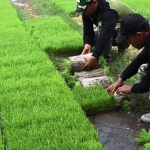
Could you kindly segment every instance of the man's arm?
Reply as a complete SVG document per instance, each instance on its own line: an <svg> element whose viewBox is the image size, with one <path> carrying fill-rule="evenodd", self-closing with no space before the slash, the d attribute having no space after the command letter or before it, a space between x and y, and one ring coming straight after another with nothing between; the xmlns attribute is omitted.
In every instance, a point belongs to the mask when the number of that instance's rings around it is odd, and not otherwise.
<svg viewBox="0 0 150 150"><path fill-rule="evenodd" d="M122 79L124 81L129 78L135 75L138 71L139 67L143 64L148 62L148 54L147 50L143 49L141 53L129 64L123 72L121 76L120 76Z"/></svg>
<svg viewBox="0 0 150 150"><path fill-rule="evenodd" d="M138 94L143 93L145 93L149 91L150 85L150 66L146 72L146 75L142 78L141 82L137 83L132 86L131 91L135 93L140 93Z"/></svg>
<svg viewBox="0 0 150 150"><path fill-rule="evenodd" d="M92 20L83 12L82 14L83 26L83 37L84 45L88 44L92 47L94 42L94 38L95 34L94 36L93 24Z"/></svg>
<svg viewBox="0 0 150 150"><path fill-rule="evenodd" d="M136 74L138 70L141 65L148 62L148 53L146 49L144 49L131 64L126 68L121 76L120 76L122 79L124 81L129 78ZM148 69L146 72L146 74L141 81L141 82L134 84L131 88L131 92L137 93L141 94L139 93L143 93L148 92L150 84L150 65Z"/></svg>
<svg viewBox="0 0 150 150"><path fill-rule="evenodd" d="M124 70L122 74L115 83L114 83L105 89L110 93L112 94L116 91L117 94L121 92L126 93L132 93L130 92L139 93L143 93L148 91L150 83L150 66L146 73L146 75L142 80L142 81L138 83L133 85L134 86L127 85L123 85L122 87L123 82L127 79L131 77L136 74L138 70L141 65L148 62L148 54L146 50L144 49L130 65L128 65L128 67Z"/></svg>
<svg viewBox="0 0 150 150"><path fill-rule="evenodd" d="M100 34L98 38L96 46L93 52L92 56L96 57L98 60L98 57L102 55L104 51L112 36L112 34L116 25L116 23L118 19L119 15L118 14L115 10L110 9L110 10L103 13L102 13L100 17L101 17L102 25L100 30Z"/></svg>

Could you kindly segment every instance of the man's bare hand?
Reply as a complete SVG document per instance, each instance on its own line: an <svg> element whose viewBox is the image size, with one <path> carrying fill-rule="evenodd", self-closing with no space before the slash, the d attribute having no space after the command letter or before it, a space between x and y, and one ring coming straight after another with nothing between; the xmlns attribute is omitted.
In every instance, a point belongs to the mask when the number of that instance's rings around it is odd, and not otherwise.
<svg viewBox="0 0 150 150"><path fill-rule="evenodd" d="M90 69L91 69L95 68L98 62L98 60L93 56L87 56L83 58L86 60L86 64L81 68L81 70Z"/></svg>
<svg viewBox="0 0 150 150"><path fill-rule="evenodd" d="M81 55L88 54L89 54L91 50L91 46L89 44L85 44L84 48L81 54Z"/></svg>
<svg viewBox="0 0 150 150"><path fill-rule="evenodd" d="M129 85L124 85L120 87L116 90L116 94L119 94L120 92L125 93L131 93L131 86Z"/></svg>
<svg viewBox="0 0 150 150"><path fill-rule="evenodd" d="M107 92L111 94L115 94L114 93L118 88L118 87L122 86L123 82L123 81L119 76L118 80L106 88Z"/></svg>

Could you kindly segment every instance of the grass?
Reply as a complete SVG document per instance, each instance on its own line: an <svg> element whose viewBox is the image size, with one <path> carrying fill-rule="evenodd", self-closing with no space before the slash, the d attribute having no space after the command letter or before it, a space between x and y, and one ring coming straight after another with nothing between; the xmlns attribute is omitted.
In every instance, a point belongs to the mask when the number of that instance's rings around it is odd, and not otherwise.
<svg viewBox="0 0 150 150"><path fill-rule="evenodd" d="M61 19L63 18L58 17L54 16L56 17L51 17L41 18L24 21L24 24L26 28L30 34L35 40L37 45L44 51L45 51L49 54L55 53L56 54L71 53L75 52L79 52L82 47L83 43L82 41L82 37L78 32L73 29L67 24Z"/></svg>
<svg viewBox="0 0 150 150"><path fill-rule="evenodd" d="M136 12L144 16L149 20L150 20L150 14L149 16L150 12L150 11L148 7L146 7L150 5L150 1L146 0L143 2L144 1L134 0L122 0L120 1L124 2L132 7L135 11Z"/></svg>
<svg viewBox="0 0 150 150"><path fill-rule="evenodd" d="M59 119L61 120L57 120L57 118L60 114L56 111L51 108L52 107L46 107L47 102L49 105L51 101L46 101L48 96L44 98L44 102L42 101L41 103L43 107L41 109L39 106L40 102L41 101L37 101L36 105L29 103L28 106L34 106L31 112L32 113L35 115L35 119L30 113L30 117L29 120L21 120L20 122L19 118L21 118L26 117L23 119L27 119L29 117L25 115L28 113L26 112L28 112L26 108L23 112L21 111L22 109L19 110L21 104L22 107L24 103L19 102L18 107L16 103L13 104L12 101L18 99L18 95L20 99L21 97L25 92L25 97L28 97L32 99L32 95L37 94L33 92L35 89L35 87L40 88L44 86L45 88L45 84L42 84L42 86L40 86L40 82L38 82L38 80L41 76L41 74L48 74L49 72L47 67L46 71L47 70L46 72L41 70L44 63L41 63L41 66L39 66L35 62L39 60L37 59L43 60L39 58L41 57L35 57L35 59L31 58L33 57L31 53L31 57L27 58L27 60L22 58L24 58L24 56L28 56L30 54L24 53L22 52L21 54L17 53L16 52L16 57L12 57L11 55L10 59L12 63L11 64L8 62L9 58L9 56L6 55L10 53L14 54L13 53L15 54L15 51L10 51L11 47L10 49L6 50L6 52L2 52L1 50L2 56L6 56L3 60L1 59L3 62L3 68L1 71L3 72L2 76L7 82L2 82L3 88L2 90L4 93L7 89L8 91L8 97L4 96L6 95L2 95L4 100L5 100L8 98L11 100L12 96L13 95L14 99L12 99L11 103L12 109L11 107L7 107L9 106L9 103L6 103L4 108L7 108L4 112L5 120L7 120L13 119L12 122L14 126L13 127L9 126L9 122L7 121L5 123L5 124L8 128L6 130L6 136L9 137L8 140L9 138L8 142L10 147L13 147L13 142L15 148L19 148L21 147L17 145L21 145L26 138L27 137L29 138L29 142L28 140L27 145L31 146L30 149L34 149L34 147L33 143L38 143L40 140L43 145L46 139L46 146L49 148L55 149L59 147L63 148L68 149L70 148L69 144L74 144L74 148L77 149L79 145L80 147L80 149L101 149L103 148L99 145L95 139L97 139L97 135L92 131L92 132L88 134L84 132L80 126L82 123L77 126L74 129L74 126L70 125L70 122L66 123L65 121L65 124L62 120L66 118L66 110L62 111L64 115L60 118ZM34 0L34 3L35 1L37 5L34 5L37 10L43 14L45 16L55 16L56 14L60 16L71 28L77 31L82 35L82 27L73 21L70 17L70 16L65 13L64 12L62 8L58 8L56 4L48 1L49 0L44 1L44 2L40 0ZM108 72L109 76L113 76L112 77L116 76L116 74L120 74L125 67L131 60L130 58L128 58L130 52L126 52L125 55L116 54L115 53L113 57L114 59L111 63L111 65L108 64L108 67L106 67L106 71ZM62 129L62 125L63 124L67 125L68 126L70 130L68 131L68 127L67 130L68 132L65 134L64 135L62 134L67 131L65 130L63 130L64 132L61 130L59 130L59 134L60 134L63 136L59 137L57 132L51 130L55 128L48 127L51 122L48 121L47 117L50 117L54 122L55 123L51 125L55 126L57 122L59 126L55 127L57 131L58 128L56 127L60 127ZM134 9L138 11L137 12L143 13L145 17L146 16L147 16L149 12L147 10L145 11L142 10L142 6L144 7L144 5L141 5L140 6L139 2L143 3L141 1L137 1L136 5L130 4L134 6ZM13 70L16 64L19 65L20 62L22 66L21 70L24 70L25 76L27 71L27 77L21 79L21 74L23 73L19 72L20 69L16 68L16 69L14 72ZM34 76L34 72L32 75L31 67L32 68L34 63L36 64L37 68L34 66L35 68L35 73L38 74L36 79L35 82L33 82L31 81L35 78L30 78L29 80L28 76ZM15 27L20 27L20 23L16 25L16 22L10 23L12 22L7 20L9 19L5 19L5 24L11 23L11 25ZM14 93L9 92L14 88L19 88L20 91L22 88L22 92L16 93L15 97L13 94ZM51 141L46 138L46 137L50 135L46 131L45 136L43 136L43 132L47 127L47 131L50 131L49 133L51 133L50 139L54 141L52 142L54 143L50 144ZM69 108L72 108L72 100L71 103L68 103L68 101L66 101L65 105L62 106L68 106L68 108L67 114L70 113L70 109ZM126 82L132 84L139 80L138 77L135 76L135 77ZM10 111L12 111L11 113L13 114L14 113L16 114L16 118L15 119L13 115L11 116L5 116L6 113L7 115L7 110ZM14 44L8 42L7 44L3 43L3 38L1 43L3 47L3 49L6 45L10 44L10 46L14 46L15 45ZM48 95L49 89L47 85L46 90L46 95L45 94L43 95L44 92L40 95L42 93L38 94L43 97L45 96ZM75 134L77 134L79 130L83 131L81 136L76 139L77 138L73 135L78 136ZM47 81L55 83L52 81L47 79L49 78L45 77L41 78L41 82L44 82L46 78ZM34 87L29 88L29 91L25 91L25 90L30 84L29 85L27 84L26 83L31 83L31 84ZM84 96L89 94L88 93L92 90L87 89L87 92L86 89L83 93ZM88 125L86 126L83 125L85 130L89 130L89 124L84 122L83 124L86 124ZM9 79L12 75L13 72L15 78L16 76L17 74L19 78ZM16 108L14 107L17 106L17 109L20 111L13 112L13 111L12 108ZM43 112L42 114L41 112L40 120L38 117L40 116L37 116L38 111ZM9 36L6 37L11 40L15 43L15 40ZM18 139L16 138L20 138L19 142L17 144L16 141L13 139ZM81 100L80 99L80 94L77 93L77 99ZM30 63L27 65L23 65L24 61L25 63L26 61ZM89 108L88 104L87 107L85 104L85 110L89 109ZM20 79L16 84L14 79ZM49 115L50 114L52 113L52 116L46 116L47 111ZM76 125L75 122L80 118L74 118L75 120L74 124ZM89 97L87 96L86 98L87 100L91 99L90 95ZM6 4L2 5L2 1L0 5L4 10L3 6ZM149 144L148 143L144 146L148 148ZM8 14L8 10L3 13L4 14ZM73 112L71 111L75 116L77 115L73 110ZM4 26L2 26L2 30L6 31L5 30ZM45 116L45 117L42 121L43 113ZM19 126L20 128L21 126L20 130L15 128ZM42 144L40 147L39 145L39 149L43 148ZM31 135L32 135L38 138L32 138ZM90 140L85 136L91 137L91 139ZM72 137L72 139L69 139L68 141L68 137ZM130 3L130 1L126 1L126 3ZM7 72L6 76L5 76L4 72ZM20 135L16 134L16 133L20 132ZM32 65L28 65L32 62L33 63ZM55 99L62 99L60 97ZM34 122L30 121L32 120L33 117ZM60 144L58 141L61 141L61 146ZM33 54L34 55L38 55L37 53ZM98 99L94 100L95 101L99 101ZM139 11L139 8L141 8L141 11ZM5 36L9 34L7 34L4 33ZM25 48L21 49L23 50L27 49ZM50 109L54 110L52 111L48 110ZM73 117L67 115L67 117ZM26 133L26 130L30 132ZM15 46L19 43L18 41L18 43L17 42ZM13 83L11 84L9 86L9 83ZM63 94L65 95L66 93L64 92ZM41 130L39 131L38 129L40 128ZM24 148L22 144L22 149ZM9 68L12 67L12 70ZM25 135L26 136L21 136L21 135ZM2 21L2 25L4 25L3 23ZM43 91L45 90L43 87ZM72 95L70 98L72 99ZM23 99L24 101L27 99ZM41 141L41 137L43 138ZM80 143L79 141L83 141ZM63 129L67 129L66 128L63 128ZM147 3L149 2L147 1L146 1ZM14 17L15 19L14 15L12 18ZM20 60L23 59L23 61ZM56 78L58 78L57 75ZM56 91L56 89L53 90ZM32 92L29 92L30 90ZM58 104L60 102L59 100ZM62 109L62 107L59 108ZM125 108L128 109L128 107ZM32 39L31 41L33 42ZM108 70L109 67L109 72ZM100 88L99 86L98 89ZM63 142L66 141L68 142ZM61 4L60 6L62 6ZM0 23L1 25L1 21ZM20 37L19 39L21 39ZM135 57L135 55L133 56ZM28 69L29 67L29 71ZM36 69L38 68L40 69ZM18 75L18 71L19 73ZM37 103L39 102L39 104ZM56 105L55 107L57 107ZM79 112L81 112L80 110ZM6 118L8 117L8 119ZM15 121L16 119L16 123ZM59 123L60 121L60 125ZM67 136L67 140L66 138ZM78 138L79 140L78 142ZM21 35L22 37L22 34ZM7 80L8 78L8 81ZM4 86L3 84L4 83ZM25 86L25 89L24 88ZM60 92L61 94L61 91ZM53 97L53 94L52 95ZM36 96L37 98L37 95ZM36 103L36 100L35 101ZM74 108L73 109L74 111ZM29 110L30 112L30 109ZM43 111L44 110L46 111ZM20 116L21 115L23 116ZM15 136L12 136L13 135Z"/></svg>
<svg viewBox="0 0 150 150"><path fill-rule="evenodd" d="M150 143L150 131L148 131L148 132L144 129L143 128L139 134L139 138L138 136L137 141L140 143L146 143L144 142L149 143Z"/></svg>
<svg viewBox="0 0 150 150"><path fill-rule="evenodd" d="M77 84L73 90L74 96L75 96L75 100L79 103L84 111L88 113L90 112L99 111L97 110L101 111L105 110L114 109L120 106L118 104L116 101L114 96L113 95L109 95L101 85L95 86L96 87L85 88L83 89L77 82Z"/></svg>
<svg viewBox="0 0 150 150"><path fill-rule="evenodd" d="M139 52L136 50L132 48L131 48L128 50L123 54L117 54L113 53L113 60L109 63L112 65L107 64L107 67L105 67L107 70L107 75L109 75L112 79L114 82L117 78L119 74L120 75L127 65L136 57ZM150 3L148 0L143 3L142 1L137 0L136 2L132 0L133 1L125 0L121 0L124 2L128 4L138 13L140 13L149 18L148 13L149 15L148 10L145 6ZM134 107L140 109L140 111L141 113L146 112L145 108L147 108L147 101L148 97L146 96L149 94L145 93L147 94L138 95L136 94L133 96L135 100L134 103L136 105L133 105L138 107ZM139 81L138 75L135 75L135 76L126 81L125 83L132 85L136 82L140 82ZM52 10L52 14L50 15L59 14L61 17L63 13L60 14L61 10L60 9L55 7L55 5L56 4L52 3L53 8L55 8L56 9L50 9ZM45 9L38 9L38 7L36 8L42 12L44 12ZM67 17L64 15L63 19L65 19ZM40 6L40 0L39 1L38 0ZM80 28L82 29L81 25ZM36 4L37 2L37 0L36 0ZM81 31L80 33L82 33Z"/></svg>
<svg viewBox="0 0 150 150"><path fill-rule="evenodd" d="M26 32L22 22L20 21L16 12L11 5L6 1L4 0L0 2L0 27L1 31L0 42L0 58L1 62L0 77L0 109L3 120L0 120L1 130L0 143L1 141L2 146L9 149L22 150L54 149L90 149L101 150L103 149L102 145L98 142L98 135L94 128L87 119L79 104L74 99L74 97L71 91L67 86L60 74L56 69L54 65L49 59L48 55L37 46L30 36L28 32ZM6 9L2 9L4 5Z"/></svg>
<svg viewBox="0 0 150 150"><path fill-rule="evenodd" d="M82 35L83 31L81 25L79 25L76 21L72 20L72 18L65 12L53 2L48 0L43 1L41 0L32 0L33 8L39 13L43 15L50 16L56 16L56 15L61 17L70 27L78 32ZM75 3L72 0L73 4ZM75 8L76 6L76 5L74 6ZM70 5L71 6L72 8L72 5Z"/></svg>
<svg viewBox="0 0 150 150"><path fill-rule="evenodd" d="M76 14L75 11L76 5L77 5L76 1L72 0L67 1L57 0L48 0L54 3L55 5L56 3L56 6L60 8L68 14Z"/></svg>

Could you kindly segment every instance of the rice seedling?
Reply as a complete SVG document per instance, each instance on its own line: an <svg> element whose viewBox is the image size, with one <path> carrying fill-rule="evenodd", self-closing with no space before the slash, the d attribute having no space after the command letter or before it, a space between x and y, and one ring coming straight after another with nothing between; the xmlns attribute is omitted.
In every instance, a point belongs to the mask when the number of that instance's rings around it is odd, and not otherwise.
<svg viewBox="0 0 150 150"><path fill-rule="evenodd" d="M0 147L6 147L9 149L33 150L48 149L84 149L85 142L88 150L94 148L98 150L104 149L98 141L98 134L85 116L79 104L74 99L74 97L71 91L67 86L60 74L56 69L54 65L49 59L48 55L36 45L34 41L26 31L18 17L15 10L10 5L7 1L3 0L1 3L9 13L3 13L4 9L0 9L2 18L8 18L3 22L1 18L0 20L2 35L0 38L0 58L1 62L0 77L0 109L3 120L1 120L1 133L6 133L0 135L0 140L1 144ZM12 21L8 21L13 14L15 16Z"/></svg>
<svg viewBox="0 0 150 150"><path fill-rule="evenodd" d="M45 51L49 54L53 53L58 54L69 53L73 52L77 52L81 51L82 45L83 47L82 37L80 34L71 28L59 17L49 17L51 18L46 18L31 20L24 21L24 23L27 29L35 40L37 44L41 49Z"/></svg>

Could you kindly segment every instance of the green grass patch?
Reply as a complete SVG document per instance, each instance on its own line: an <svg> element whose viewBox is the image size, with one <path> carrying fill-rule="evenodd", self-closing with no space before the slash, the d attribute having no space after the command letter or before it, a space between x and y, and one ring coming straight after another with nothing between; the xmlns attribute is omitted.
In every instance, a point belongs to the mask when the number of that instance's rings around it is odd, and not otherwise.
<svg viewBox="0 0 150 150"><path fill-rule="evenodd" d="M81 25L80 25L69 16L71 15L69 15L63 10L59 7L53 2L49 0L32 0L32 5L36 11L40 14L44 15L45 16L60 16L70 27L78 32L82 35L83 34L83 30ZM73 9L74 10L76 6L76 3ZM68 6L70 7L74 6L72 5ZM70 2L66 2L64 3L68 3ZM78 15L77 13L76 15ZM71 9L72 11L72 8Z"/></svg>
<svg viewBox="0 0 150 150"><path fill-rule="evenodd" d="M3 133L4 135L3 131L2 118L1 113L0 115L0 148L1 150L5 148L4 147L3 140L4 142L3 135L4 137Z"/></svg>
<svg viewBox="0 0 150 150"><path fill-rule="evenodd" d="M149 150L150 148L150 143L146 143L145 145L144 143L143 150Z"/></svg>
<svg viewBox="0 0 150 150"><path fill-rule="evenodd" d="M73 90L73 94L74 92L75 99L81 106L84 111L88 112L101 111L113 109L119 107L119 105L116 101L114 96L113 95L109 95L105 89L100 85L94 87L84 88L81 87L80 83L77 82L75 88Z"/></svg>
<svg viewBox="0 0 150 150"><path fill-rule="evenodd" d="M147 131L144 129L142 129L139 134L138 138L137 139L136 138L137 142L144 144L145 145L141 148L144 150L149 150L150 148L150 130L148 131Z"/></svg>
<svg viewBox="0 0 150 150"><path fill-rule="evenodd" d="M141 1L139 0L120 0L123 2L131 6L136 12L137 13L139 13L144 16L150 20L150 14L149 16L150 12L149 7L146 7L150 5L150 1L148 0Z"/></svg>
<svg viewBox="0 0 150 150"><path fill-rule="evenodd" d="M41 49L45 51L49 54L53 53L57 54L70 53L77 52L81 51L81 50L83 46L82 37L79 33L71 28L59 17L46 17L48 18L37 19L24 21L25 26L35 40L37 44Z"/></svg>
<svg viewBox="0 0 150 150"><path fill-rule="evenodd" d="M69 14L75 14L76 5L77 5L76 1L74 0L65 1L59 0L48 0L56 4L57 6L58 7L59 7L64 11Z"/></svg>
<svg viewBox="0 0 150 150"><path fill-rule="evenodd" d="M25 46L24 40L28 41L29 37L27 35L27 39L21 40L24 34L21 22L16 19L17 13L13 11L10 5L4 0L0 1L0 9L2 13L0 13L0 27L2 34L0 41L1 51L0 50L2 64L1 75L4 85L1 83L2 100L0 101L3 105L6 130L9 146L12 147L14 143L15 148L20 147L18 148L34 149L35 147L39 147L39 149L78 149L102 149L102 147L97 141L97 135L87 121L84 121L84 117L80 114L74 113L82 110L76 108L79 104L72 102L72 96L65 91L56 88L54 90L54 94L49 94L53 92L52 87L47 86L50 82L51 74L49 73L54 66L51 68L48 62L42 61L48 58L41 53L34 52L39 49L34 45L36 44L29 44L30 49ZM58 1L54 1L44 0L46 1L38 0L32 0L34 3L34 7L37 11L46 16L59 16L67 23L70 28L74 29L82 35L82 27L73 21L67 13L70 13L73 5L70 5L64 10L64 4L70 2L64 2L62 4ZM130 61L128 58L121 55L116 54L113 56L114 60L110 63L112 64L105 67L107 73L111 76L117 77L125 68ZM101 100L96 99L100 96L96 93L95 100L89 96L91 89L86 89L84 92L79 85L74 90L76 94L76 100L80 102L80 94L85 100L82 99L80 103L85 110L91 109L87 101L90 103L90 99L91 99L99 103L101 107ZM142 1L136 0L122 0L131 6L135 10L149 19L149 12L148 8L149 4L149 0ZM33 36L35 35L38 45L45 48L48 42L41 42L39 34L42 30L39 26L38 31L30 32ZM57 90L58 89L59 93L63 93L63 96L60 96L55 106L51 105L51 107L47 106L51 104L51 102L55 102L54 98ZM19 32L21 33L16 42L16 36L8 34L13 30L17 32L15 28L20 28ZM139 78L136 76L125 82L132 84L139 81ZM67 124L67 128L62 127L68 117L71 124ZM67 108L61 112L62 118L58 113L58 108L60 111L63 107ZM149 150L149 141L145 145L145 149ZM79 126L75 124L83 119L83 122ZM80 134L79 130L81 125L84 128ZM74 114L73 117L75 121L71 121L72 116L66 114ZM65 103L60 103L63 97ZM96 106L95 102L93 106L91 103L92 109ZM16 47L19 43L24 46ZM60 79L59 74L58 77L55 73L53 75ZM46 41L50 34L46 38L41 36ZM66 85L63 82L62 84L66 89ZM97 91L99 94L100 87L98 87ZM25 99L29 97L29 102ZM13 125L9 125L9 120ZM7 91L8 95L3 94ZM64 106L60 108L59 104ZM91 137L91 139L87 138L86 136ZM144 138L143 143L147 140ZM34 43L32 39L30 43ZM83 91L83 95L79 92ZM4 102L8 102L4 106ZM63 105L67 103L69 106ZM103 106L107 108L107 104ZM89 133L83 131L85 129ZM66 137L70 137L69 141ZM38 145L38 143L42 143L42 145ZM145 132L140 135L145 135ZM33 31L35 27L33 25L33 30L31 29ZM111 105L108 101L109 107ZM76 115L78 119L74 118ZM40 59L41 54L42 54L42 58ZM35 80L33 79L36 74ZM28 50L28 52L22 52ZM45 62L47 66L44 66ZM38 91L41 89L41 93ZM37 93L34 93L36 89ZM48 100L50 96L51 100ZM70 102L66 101L66 98ZM73 104L74 108L71 108ZM124 108L128 110L128 107ZM59 126L56 126L57 122ZM73 127L71 123L74 123ZM19 102L18 105L15 103ZM17 65L16 70L15 65ZM49 119L53 121L52 123ZM40 67L40 70L37 68ZM76 7L76 3L74 8ZM34 50L32 50L32 46ZM14 108L14 112L12 108ZM73 111L69 110L73 109Z"/></svg>
<svg viewBox="0 0 150 150"><path fill-rule="evenodd" d="M131 111L133 107L133 104L127 100L123 101L123 103L122 110L128 112L126 111Z"/></svg>
<svg viewBox="0 0 150 150"><path fill-rule="evenodd" d="M143 128L139 134L139 138L138 136L137 140L140 144L141 143L150 143L150 129L148 132L144 129Z"/></svg>
<svg viewBox="0 0 150 150"><path fill-rule="evenodd" d="M5 9L0 9L1 13L0 25L2 36L0 36L0 58L1 62L0 77L0 109L3 120L1 120L1 133L5 133L0 136L1 147L5 146L9 149L33 150L50 149L68 149L77 150L75 149L100 150L104 149L98 141L98 134L85 116L79 104L74 99L74 97L71 91L67 86L60 74L56 69L54 65L49 59L48 55L37 46L23 26L23 25L18 18L16 11L10 5L7 1L3 0L1 3L0 7L5 6ZM6 22L1 19L5 18ZM9 18L13 15L13 19Z"/></svg>

